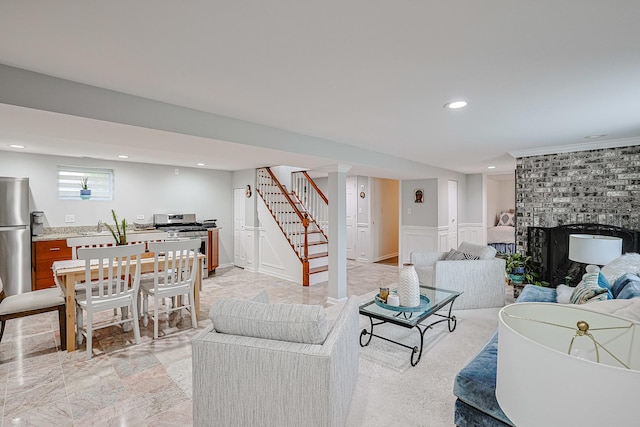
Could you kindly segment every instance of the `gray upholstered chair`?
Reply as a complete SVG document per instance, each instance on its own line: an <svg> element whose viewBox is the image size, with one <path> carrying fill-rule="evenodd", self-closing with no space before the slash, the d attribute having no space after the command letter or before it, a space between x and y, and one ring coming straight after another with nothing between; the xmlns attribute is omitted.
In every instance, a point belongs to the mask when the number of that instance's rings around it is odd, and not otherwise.
<svg viewBox="0 0 640 427"><path fill-rule="evenodd" d="M62 350L66 350L66 322L65 299L62 293L58 287L38 290L10 296L6 296L3 288L2 280L0 278L0 342L4 333L6 321L12 319L38 314L51 311L58 311L59 325L61 346Z"/></svg>
<svg viewBox="0 0 640 427"><path fill-rule="evenodd" d="M344 426L357 380L359 351L358 336L358 301L353 296L345 304L330 330L322 306L295 304L270 304L253 301L227 300L216 301L211 308L213 325L192 339L193 355L193 413L195 426Z"/></svg>
<svg viewBox="0 0 640 427"><path fill-rule="evenodd" d="M456 291L464 293L455 300L454 309L470 309L500 307L505 305L505 260L496 257L496 249L487 245L478 245L463 241L455 252L425 252L415 251L410 254L410 259L415 269L421 284Z"/></svg>

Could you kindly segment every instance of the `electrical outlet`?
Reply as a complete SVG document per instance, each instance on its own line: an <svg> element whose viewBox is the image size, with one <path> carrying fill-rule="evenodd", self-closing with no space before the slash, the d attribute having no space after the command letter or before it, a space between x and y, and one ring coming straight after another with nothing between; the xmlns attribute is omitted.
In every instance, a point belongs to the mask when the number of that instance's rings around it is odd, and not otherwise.
<svg viewBox="0 0 640 427"><path fill-rule="evenodd" d="M75 215L65 215L65 223L74 223L75 221Z"/></svg>
<svg viewBox="0 0 640 427"><path fill-rule="evenodd" d="M180 175L180 169L177 168L175 169L174 170L175 175Z"/></svg>
<svg viewBox="0 0 640 427"><path fill-rule="evenodd" d="M407 212L410 216L412 214L412 210L413 209L409 208L408 207Z"/></svg>
<svg viewBox="0 0 640 427"><path fill-rule="evenodd" d="M139 220L144 220L145 218L146 217L142 214L140 214L136 216L136 219Z"/></svg>

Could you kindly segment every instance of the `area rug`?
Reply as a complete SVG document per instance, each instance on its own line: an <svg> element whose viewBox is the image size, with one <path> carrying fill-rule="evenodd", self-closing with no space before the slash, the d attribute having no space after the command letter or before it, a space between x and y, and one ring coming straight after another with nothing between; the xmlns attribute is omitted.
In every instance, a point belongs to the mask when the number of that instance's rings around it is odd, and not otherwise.
<svg viewBox="0 0 640 427"><path fill-rule="evenodd" d="M411 362L412 350L382 339L374 335L368 345L360 348L360 358L367 360L380 367L402 373L411 367ZM409 329L390 324L374 326L374 333L381 336L401 343L410 347L415 347L420 348L420 334L416 328ZM447 328L446 323L441 323L427 330L424 334L422 357L424 357L445 335L449 333ZM367 319L365 323L361 322L361 326L366 327L367 332L370 332L370 326ZM369 337L369 335L360 338L362 342L366 342ZM418 355L416 354L413 359L416 360Z"/></svg>

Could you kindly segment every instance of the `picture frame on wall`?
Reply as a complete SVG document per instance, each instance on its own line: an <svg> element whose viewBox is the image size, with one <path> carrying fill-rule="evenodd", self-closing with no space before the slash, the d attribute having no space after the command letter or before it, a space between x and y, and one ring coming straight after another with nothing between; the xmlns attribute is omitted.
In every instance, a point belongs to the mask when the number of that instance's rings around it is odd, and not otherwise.
<svg viewBox="0 0 640 427"><path fill-rule="evenodd" d="M423 189L418 189L416 190L415 191L415 203L423 203L424 199L423 200L424 194L424 193Z"/></svg>

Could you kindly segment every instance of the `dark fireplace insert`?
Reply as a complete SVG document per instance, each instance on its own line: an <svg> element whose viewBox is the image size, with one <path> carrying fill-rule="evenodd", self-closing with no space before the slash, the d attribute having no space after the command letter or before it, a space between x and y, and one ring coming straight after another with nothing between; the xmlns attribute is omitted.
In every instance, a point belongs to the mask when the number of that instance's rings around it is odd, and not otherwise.
<svg viewBox="0 0 640 427"><path fill-rule="evenodd" d="M527 253L539 274L539 280L549 282L552 287L562 284L573 286L579 283L584 273L585 265L568 259L569 245L569 234L586 234L612 236L623 238L622 253L631 252L639 252L640 244L640 232L615 226L599 224L569 224L555 227L527 227Z"/></svg>

